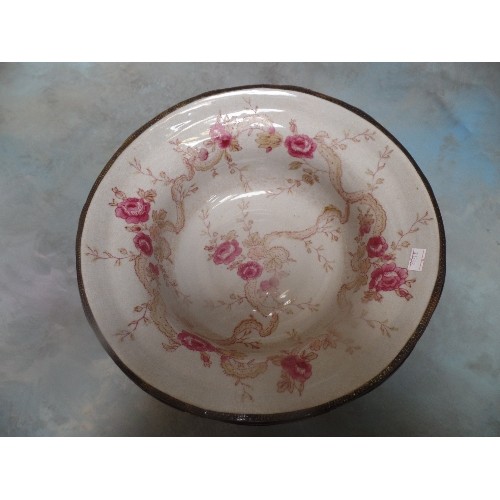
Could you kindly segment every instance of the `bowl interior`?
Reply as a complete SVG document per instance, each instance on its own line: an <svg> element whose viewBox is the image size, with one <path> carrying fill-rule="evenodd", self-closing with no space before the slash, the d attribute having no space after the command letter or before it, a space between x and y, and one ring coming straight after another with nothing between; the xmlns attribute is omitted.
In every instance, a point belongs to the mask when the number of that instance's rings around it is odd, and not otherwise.
<svg viewBox="0 0 500 500"><path fill-rule="evenodd" d="M184 227L177 238L171 240L172 263L170 270L175 287L166 278L161 281L161 293L169 309L169 318L175 330L192 332L215 344L224 343L245 326L251 330L245 332L248 342L236 342L231 346L234 350L260 358L275 354L292 346L290 334L293 330L300 331L305 340L333 327L347 314L337 305L336 296L348 272L348 240L357 234L358 226L351 221L340 225L332 209L336 194L329 183L313 182L305 192L298 191L294 196L276 189L282 186L288 189L289 160L276 154L253 158L249 155L241 164L251 166L251 182L242 186L239 179L227 169L201 183L193 204L187 210ZM171 197L167 194L161 201L163 209L168 213L176 212ZM312 160L309 169L318 168Z"/></svg>

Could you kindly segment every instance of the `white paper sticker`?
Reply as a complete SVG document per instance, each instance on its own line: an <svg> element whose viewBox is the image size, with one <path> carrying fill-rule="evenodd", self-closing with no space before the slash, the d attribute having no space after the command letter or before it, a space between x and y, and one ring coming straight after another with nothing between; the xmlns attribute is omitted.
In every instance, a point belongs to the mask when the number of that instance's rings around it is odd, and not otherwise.
<svg viewBox="0 0 500 500"><path fill-rule="evenodd" d="M426 253L426 249L412 248L409 263L407 269L411 271L422 271L425 257Z"/></svg>

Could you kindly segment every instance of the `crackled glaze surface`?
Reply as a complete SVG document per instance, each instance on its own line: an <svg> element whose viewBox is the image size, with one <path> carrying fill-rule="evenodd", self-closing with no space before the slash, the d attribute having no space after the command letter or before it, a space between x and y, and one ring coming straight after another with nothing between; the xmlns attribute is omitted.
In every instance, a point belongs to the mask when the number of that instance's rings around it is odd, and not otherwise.
<svg viewBox="0 0 500 500"><path fill-rule="evenodd" d="M124 148L101 180L88 207L81 236L81 276L91 313L110 350L135 376L159 392L204 410L237 414L268 414L290 412L314 407L349 395L380 375L400 353L414 333L429 304L439 271L440 239L437 216L426 187L405 153L375 125L343 106L297 90L254 88L210 95L180 107L157 120ZM412 248L427 250L421 272L408 269Z"/></svg>

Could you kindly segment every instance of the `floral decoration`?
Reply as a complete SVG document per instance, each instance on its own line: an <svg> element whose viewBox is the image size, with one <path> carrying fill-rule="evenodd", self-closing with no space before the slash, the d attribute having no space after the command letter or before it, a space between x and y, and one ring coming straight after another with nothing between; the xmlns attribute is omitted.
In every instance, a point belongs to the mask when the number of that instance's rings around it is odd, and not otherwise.
<svg viewBox="0 0 500 500"><path fill-rule="evenodd" d="M290 155L297 158L305 158L312 159L317 146L316 142L311 138L307 135L303 134L298 134L296 135L288 136L285 140L285 145Z"/></svg>
<svg viewBox="0 0 500 500"><path fill-rule="evenodd" d="M155 172L136 158L130 160L130 167L157 188L141 189L129 196L114 186L110 205L130 236L130 245L113 251L88 246L87 255L94 261L111 261L118 267L127 262L132 263L138 279L147 293L148 299L134 307L136 318L116 334L120 341L134 338L140 326L154 325L163 335L162 347L169 353L180 349L199 354L202 364L209 369L215 356L221 369L242 391L242 401L253 401L252 380L265 375L275 366L276 393L302 395L308 383L315 375L314 362L323 350L344 347L351 356L362 347L333 329L305 339L295 330L286 332L291 344L278 354L264 355L258 360L250 353L259 351L265 338L274 334L280 325L280 315L300 310L314 314L320 307L311 299L280 302L280 289L286 281L295 260L287 245L288 241L300 242L310 257L328 273L336 264L326 256L325 245L333 245L339 238L341 227L351 219L357 208L358 230L350 252L352 276L340 286L337 296L338 307L351 307L353 295L360 292L364 302L382 302L385 295L391 293L409 302L413 297L409 290L416 280L401 263L400 252L411 245L409 237L432 220L427 213L418 215L408 231L398 230L399 239L393 239L386 229L387 214L375 195L384 183L382 173L390 160L392 151L387 145L379 154L373 168L366 171L368 181L364 189L347 193L342 183L343 169L342 156L348 147L374 140L375 131L369 129L353 134L347 130L341 138L330 137L327 131L301 133L294 118L288 123L290 133L283 139L272 120L247 99L247 116L242 120L220 114L208 129L207 139L194 148L177 138L169 143L180 156L185 172L173 179L164 171ZM315 188L317 184L326 184L338 193L344 206L326 205L310 226L299 231L281 230L265 234L254 227L248 199L240 202L238 224L226 234L219 234L212 229L209 209L202 209L200 213L206 244L204 248L209 262L221 272L235 272L241 287L227 298L207 301L206 307L231 309L250 304L254 313L242 318L234 327L231 335L212 338L202 332L178 331L169 323L159 286L168 286L188 307L191 301L172 277L173 252L169 242L185 228L185 205L198 189L195 181L204 175L218 176L220 168L227 168L230 175L236 175L244 192L251 191L248 166L238 164L238 152L251 147L268 154L279 149L293 159L288 166L290 173L285 186L278 186L266 194L270 199L293 194L298 190ZM170 194L175 206L175 214L153 208L159 187ZM368 318L364 312L360 318L371 328L377 328L386 338L398 331L386 321ZM254 141L244 141L255 133Z"/></svg>

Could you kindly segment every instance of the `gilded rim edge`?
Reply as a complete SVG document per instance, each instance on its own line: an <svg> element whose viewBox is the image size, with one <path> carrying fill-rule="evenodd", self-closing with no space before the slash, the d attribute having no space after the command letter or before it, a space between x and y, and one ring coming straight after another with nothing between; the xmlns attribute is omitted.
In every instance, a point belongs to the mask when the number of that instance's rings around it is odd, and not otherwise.
<svg viewBox="0 0 500 500"><path fill-rule="evenodd" d="M210 91L197 95L172 106L155 117L129 136L113 155L94 182L80 215L76 240L76 267L79 292L86 317L103 347L120 369L134 382L145 391L161 401L183 411L212 419L241 424L274 424L288 422L322 414L370 392L391 376L407 358L424 332L437 306L444 286L446 270L446 243L443 220L432 188L417 163L406 149L393 135L374 119L363 111L341 100L302 87L285 85L255 84ZM173 397L148 384L122 362L104 336L97 324L88 302L81 272L81 239L88 209L102 180L124 150L142 133L164 117L182 107L205 97L242 90L250 90L259 88L292 91L314 96L345 108L366 120L387 136L406 156L421 179L431 200L437 219L439 235L439 265L434 288L427 306L417 327L404 346L392 361L380 373L358 388L339 398L310 408L281 413L265 414L244 414L220 412L200 408Z"/></svg>

